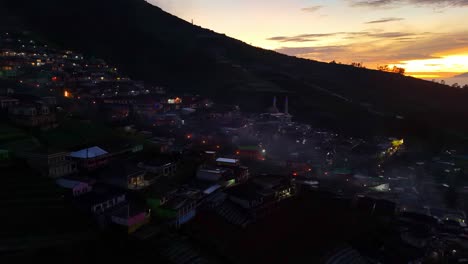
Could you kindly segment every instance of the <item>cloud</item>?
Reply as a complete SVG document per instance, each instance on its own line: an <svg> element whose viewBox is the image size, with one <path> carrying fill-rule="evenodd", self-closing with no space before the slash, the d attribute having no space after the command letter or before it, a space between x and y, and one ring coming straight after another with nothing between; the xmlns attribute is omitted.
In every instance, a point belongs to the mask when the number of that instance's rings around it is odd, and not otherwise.
<svg viewBox="0 0 468 264"><path fill-rule="evenodd" d="M357 7L365 7L378 8L383 7L396 6L404 4L409 4L419 6L425 6L448 7L459 7L468 6L468 0L350 0L352 6Z"/></svg>
<svg viewBox="0 0 468 264"><path fill-rule="evenodd" d="M317 6L313 6L302 8L301 10L305 12L313 13L321 9L322 8L324 7L321 5L315 5Z"/></svg>
<svg viewBox="0 0 468 264"><path fill-rule="evenodd" d="M376 38L383 38L381 39L390 38L398 38L412 36L418 35L419 34L408 32L385 32L383 33L374 33L368 34L368 36Z"/></svg>
<svg viewBox="0 0 468 264"><path fill-rule="evenodd" d="M277 36L268 38L267 40L273 41L286 42L300 42L317 41L318 39L319 38L333 36L340 33L325 33L321 34L305 34L293 36Z"/></svg>
<svg viewBox="0 0 468 264"><path fill-rule="evenodd" d="M401 21L405 19L403 18L399 18L393 17L391 18L384 18L377 20L376 20L365 22L365 24L372 24L385 23L390 22Z"/></svg>
<svg viewBox="0 0 468 264"><path fill-rule="evenodd" d="M351 1L351 5L355 7L378 7L387 6L394 3L395 2L399 0L371 0L369 1Z"/></svg>
<svg viewBox="0 0 468 264"><path fill-rule="evenodd" d="M347 34L354 33L358 33L362 35L377 35L382 37L381 41L371 38L356 39L356 42L339 45L319 45L324 43L318 42L316 46L289 47L285 46L275 50L281 53L315 60L326 61L330 61L334 60L345 63L356 61L362 62L370 68L380 65L389 64L400 64L404 61L431 59L436 59L451 53L449 51L467 47L466 43L458 42L453 40L464 38L468 35L468 31L445 34L432 34L425 32L423 37L411 32L406 33L402 32L373 33L365 32L348 32ZM409 37L398 37L396 36L409 35ZM435 64L433 61L426 64ZM408 39L412 41L400 41ZM346 34L338 32L337 34Z"/></svg>
<svg viewBox="0 0 468 264"><path fill-rule="evenodd" d="M333 46L311 47L283 47L279 49L274 50L276 51L285 54L289 55L294 56L309 54L313 54L318 55L322 54L339 53L349 52L350 50L349 46L344 45L342 46Z"/></svg>
<svg viewBox="0 0 468 264"><path fill-rule="evenodd" d="M365 37L369 38L378 39L387 39L410 40L414 40L416 37L431 33L426 32L424 33L400 32L382 32L376 31L372 32L366 31L362 31L358 32L337 32L313 34L305 34L290 36L277 36L266 39L271 41L286 42L300 42L317 41L329 37L339 37L343 39L361 39Z"/></svg>

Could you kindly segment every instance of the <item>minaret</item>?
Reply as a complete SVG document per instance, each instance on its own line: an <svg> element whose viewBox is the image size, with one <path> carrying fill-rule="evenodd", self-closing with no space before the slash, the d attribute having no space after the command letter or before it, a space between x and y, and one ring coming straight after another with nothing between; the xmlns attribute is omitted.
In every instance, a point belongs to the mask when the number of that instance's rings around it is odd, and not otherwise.
<svg viewBox="0 0 468 264"><path fill-rule="evenodd" d="M286 96L285 100L285 104L284 108L285 108L284 112L285 114L289 114L288 108L289 108L288 96Z"/></svg>

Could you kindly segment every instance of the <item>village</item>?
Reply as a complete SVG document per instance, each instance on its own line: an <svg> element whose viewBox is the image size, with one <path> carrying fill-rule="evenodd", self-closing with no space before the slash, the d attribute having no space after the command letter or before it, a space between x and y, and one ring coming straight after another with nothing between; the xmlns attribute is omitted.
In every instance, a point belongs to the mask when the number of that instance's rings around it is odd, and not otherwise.
<svg viewBox="0 0 468 264"><path fill-rule="evenodd" d="M68 50L56 49L23 32L0 32L0 105L1 109L0 140L0 167L4 180L1 205L12 215L9 225L28 225L33 211L50 229L65 230L74 225L82 227L81 234L94 230L142 241L155 238L162 233L184 229L184 225L208 228L212 220L243 230L272 217L295 201L319 193L346 203L346 207L363 215L392 223L399 237L391 246L411 245L411 254L427 257L424 252L435 252L451 260L466 258L468 233L465 214L468 207L468 155L455 146L430 156L422 156L417 145L398 137L374 136L353 137L294 121L294 103L284 94L271 94L271 102L262 113L243 112L238 106L222 104L202 95L171 92L170 87L133 80L103 60ZM175 245L160 253L172 263L195 263L205 257L186 246ZM8 238L19 235L7 233L3 236L12 250L28 245L36 246L45 242L15 240L16 244ZM346 248L335 254L354 258L354 251Z"/></svg>

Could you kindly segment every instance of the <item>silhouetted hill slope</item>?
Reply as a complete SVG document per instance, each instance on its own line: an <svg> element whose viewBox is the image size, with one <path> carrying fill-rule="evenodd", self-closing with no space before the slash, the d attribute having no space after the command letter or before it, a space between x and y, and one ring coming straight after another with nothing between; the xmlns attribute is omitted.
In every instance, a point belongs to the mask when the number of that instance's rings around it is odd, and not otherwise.
<svg viewBox="0 0 468 264"><path fill-rule="evenodd" d="M456 78L461 77L459 78L463 77L466 78L464 77L468 77L468 73L462 73L464 74L460 74L453 77Z"/></svg>
<svg viewBox="0 0 468 264"><path fill-rule="evenodd" d="M15 14L29 27L57 44L101 57L118 66L133 78L160 83L182 91L193 91L214 96L218 99L238 103L245 109L257 110L266 106L271 99L272 94L289 94L291 103L291 111L300 118L332 126L369 134L385 131L422 134L428 134L429 130L441 128L466 132L468 127L465 121L468 117L468 93L439 84L399 75L335 64L324 63L291 57L274 52L250 46L240 41L191 24L167 13L141 0L0 0L3 6L10 14ZM394 118L401 115L403 119Z"/></svg>

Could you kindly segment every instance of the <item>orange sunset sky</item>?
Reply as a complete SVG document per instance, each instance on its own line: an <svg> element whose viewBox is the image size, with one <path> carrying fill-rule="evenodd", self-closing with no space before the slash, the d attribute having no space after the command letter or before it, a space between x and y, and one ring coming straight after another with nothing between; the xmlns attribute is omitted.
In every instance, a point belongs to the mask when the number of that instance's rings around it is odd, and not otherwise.
<svg viewBox="0 0 468 264"><path fill-rule="evenodd" d="M405 68L409 75L428 79L448 78L468 71L468 0L291 0L148 0L148 1L181 18L199 25L241 40L252 45L291 55L327 62L334 60L344 63L361 62L368 68L375 68L379 65L397 65Z"/></svg>

